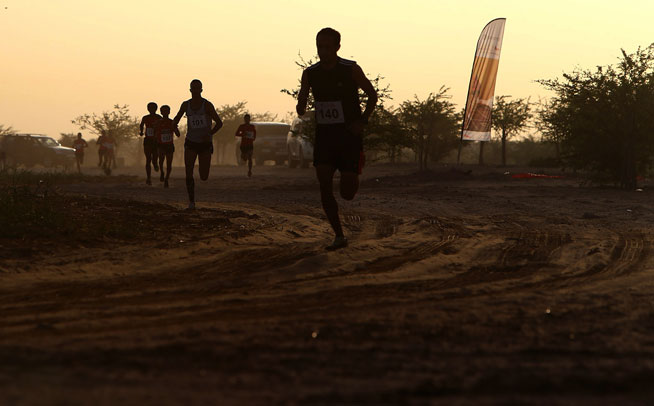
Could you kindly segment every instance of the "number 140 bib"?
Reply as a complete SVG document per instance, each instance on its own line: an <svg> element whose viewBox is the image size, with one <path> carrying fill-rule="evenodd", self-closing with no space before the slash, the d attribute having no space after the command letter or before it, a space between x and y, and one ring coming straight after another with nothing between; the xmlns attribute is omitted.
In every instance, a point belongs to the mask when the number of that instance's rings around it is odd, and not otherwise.
<svg viewBox="0 0 654 406"><path fill-rule="evenodd" d="M319 124L340 124L345 122L342 104L340 101L333 101L329 102L316 102L316 122Z"/></svg>

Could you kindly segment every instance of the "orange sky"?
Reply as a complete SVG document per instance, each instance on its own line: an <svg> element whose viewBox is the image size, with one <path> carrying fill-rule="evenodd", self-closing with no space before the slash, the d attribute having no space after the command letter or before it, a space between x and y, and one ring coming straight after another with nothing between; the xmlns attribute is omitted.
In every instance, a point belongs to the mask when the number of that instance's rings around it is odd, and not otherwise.
<svg viewBox="0 0 654 406"><path fill-rule="evenodd" d="M174 113L182 101L189 97L188 82L197 77L204 82L205 96L218 106L245 100L252 112L272 111L282 117L294 107L293 99L280 93L281 88L294 86L300 74L294 64L299 51L307 58L315 54L314 34L325 25L338 29L343 37L340 56L357 60L370 77L380 73L392 87L395 105L417 94L421 98L445 85L450 88L454 102L463 107L477 38L486 23L496 17L508 18L495 93L535 99L546 94L533 80L555 77L578 66L588 68L615 62L622 46L629 51L654 42L654 1L623 1L619 3L596 1L554 0L546 2L508 1L458 1L332 1L325 3L298 1L162 1L0 0L1 61L0 66L0 124L25 132L45 133L57 137L59 133L79 130L69 121L81 114L109 110L115 103L128 104L134 116L142 116L148 100L171 105Z"/></svg>

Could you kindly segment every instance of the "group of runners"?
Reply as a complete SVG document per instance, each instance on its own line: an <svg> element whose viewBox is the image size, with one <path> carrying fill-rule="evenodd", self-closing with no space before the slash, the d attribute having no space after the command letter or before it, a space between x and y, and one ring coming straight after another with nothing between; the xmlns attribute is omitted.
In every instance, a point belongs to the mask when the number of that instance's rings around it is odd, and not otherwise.
<svg viewBox="0 0 654 406"><path fill-rule="evenodd" d="M139 128L139 135L145 137L143 144L144 152L146 159L145 170L146 168L146 184L151 185L151 165L155 172L160 170L160 182L164 182L164 188L168 188L174 153L174 136L181 137L176 123L169 117L171 111L169 105L163 105L160 109L161 115L157 114L157 104L151 101L147 106L149 114L142 118ZM166 162L166 173L164 176L164 162Z"/></svg>
<svg viewBox="0 0 654 406"><path fill-rule="evenodd" d="M102 131L96 142L98 149L98 166L102 168L105 173L109 175L111 173L111 169L116 167L115 150L116 145L114 137L109 133L105 131ZM82 138L82 134L78 133L76 138L73 142L73 147L75 151L76 165L79 173L81 174L81 167L84 162L84 157L85 149L88 148L88 143Z"/></svg>
<svg viewBox="0 0 654 406"><path fill-rule="evenodd" d="M352 200L358 191L359 179L364 162L362 136L363 130L376 105L378 96L374 87L356 62L340 58L337 53L340 48L341 34L331 28L324 28L317 33L316 43L319 62L303 70L296 111L299 116L305 116L309 95L313 94L316 125L314 152L314 165L319 183L322 206L335 235L333 242L327 246L328 251L346 247L348 243L342 228L333 189L333 180L336 170L340 172L339 195L346 200ZM190 84L191 98L183 102L174 118L169 118L171 108L164 104L160 109L161 115L157 114L157 103L151 102L147 107L149 114L143 117L140 124L140 135L145 137L143 145L146 158L146 184L151 185L151 167L156 171L161 169L160 180L168 189L174 151L173 136L181 137L177 126L184 115L187 119L187 132L184 143L184 158L186 185L190 209L195 209L195 186L194 171L197 160L200 179L204 181L208 179L213 148L212 136L221 128L223 124L212 103L201 96L203 90L201 80L194 79ZM241 158L248 163L248 177L252 176L252 162L253 144L256 137L256 127L250 123L250 116L246 115L235 135L241 138ZM109 134L103 134L98 140L101 167L109 168L113 159L114 141ZM360 105L359 88L367 95L367 103L362 113ZM166 175L162 169L166 161ZM78 133L78 143L82 138Z"/></svg>

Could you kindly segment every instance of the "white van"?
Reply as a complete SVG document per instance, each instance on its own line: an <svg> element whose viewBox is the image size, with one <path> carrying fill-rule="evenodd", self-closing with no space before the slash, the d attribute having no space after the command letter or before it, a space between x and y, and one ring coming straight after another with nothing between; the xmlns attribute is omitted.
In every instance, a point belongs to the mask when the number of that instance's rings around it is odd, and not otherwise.
<svg viewBox="0 0 654 406"><path fill-rule="evenodd" d="M293 168L298 167L307 168L313 160L313 146L304 136L304 130L307 125L313 118L313 111L309 111L304 116L294 119L287 136L286 145L288 156L287 160L289 167Z"/></svg>
<svg viewBox="0 0 654 406"><path fill-rule="evenodd" d="M275 165L283 165L287 159L286 140L287 135L290 128L289 124L278 122L250 122L256 129L256 139L254 142L254 163L257 165L263 165L265 161L275 161ZM237 163L242 164L240 148L240 136L236 141L236 151L235 149Z"/></svg>

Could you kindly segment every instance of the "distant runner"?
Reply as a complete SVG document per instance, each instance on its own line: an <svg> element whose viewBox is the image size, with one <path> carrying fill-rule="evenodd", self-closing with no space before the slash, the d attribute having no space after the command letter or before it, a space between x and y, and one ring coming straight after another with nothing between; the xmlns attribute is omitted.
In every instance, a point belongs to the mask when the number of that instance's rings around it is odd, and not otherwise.
<svg viewBox="0 0 654 406"><path fill-rule="evenodd" d="M158 171L157 156L157 141L155 135L155 131L154 127L157 121L161 120L161 116L156 113L158 107L156 103L150 102L147 107L149 114L143 117L140 124L140 136L144 136L144 126L145 128L145 137L143 145L146 162L145 166L147 179L146 180L146 185L151 185L151 167L150 169L151 162L155 172Z"/></svg>
<svg viewBox="0 0 654 406"><path fill-rule="evenodd" d="M78 133L77 138L73 143L73 148L75 149L75 153L76 161L78 171L81 175L81 165L83 165L84 157L84 149L88 147L87 142L82 138L82 134Z"/></svg>
<svg viewBox="0 0 654 406"><path fill-rule="evenodd" d="M241 137L240 149L241 153L241 159L248 162L248 172L247 176L250 177L252 176L252 160L253 154L254 142L256 138L256 129L254 125L250 124L251 117L248 113L244 117L244 124L241 124L238 128L235 135L237 137Z"/></svg>
<svg viewBox="0 0 654 406"><path fill-rule="evenodd" d="M105 141L106 137L106 132L102 129L100 135L96 141L96 145L98 148L98 167L102 167L104 159L105 153L105 149L103 145Z"/></svg>
<svg viewBox="0 0 654 406"><path fill-rule="evenodd" d="M175 149L173 141L174 141L173 134L180 138L180 133L174 121L169 118L170 112L170 107L164 104L160 109L163 118L155 124L155 134L158 142L159 164L161 171L160 181L164 182L164 188L169 188L169 179L172 168L172 163ZM163 168L164 158L166 161L166 173L164 178Z"/></svg>
<svg viewBox="0 0 654 406"><path fill-rule="evenodd" d="M186 183L189 200L189 209L195 209L194 176L195 160L199 160L199 172L201 180L207 180L209 175L211 156L213 149L212 135L221 128L223 124L212 103L201 97L202 90L202 82L195 78L190 85L191 99L183 102L174 120L176 126L185 113L187 118L187 132L184 147L184 155L186 174ZM211 125L212 119L216 123L212 129Z"/></svg>
<svg viewBox="0 0 654 406"><path fill-rule="evenodd" d="M107 131L102 142L103 154L103 160L102 167L106 175L111 175L112 162L114 161L115 157L115 148L116 144L114 138L109 131L108 133Z"/></svg>
<svg viewBox="0 0 654 406"><path fill-rule="evenodd" d="M333 178L336 170L340 170L340 196L346 200L352 200L358 191L359 179L363 163L362 131L375 107L378 97L375 89L356 62L340 58L337 53L340 48L340 33L331 28L325 28L318 32L316 39L317 50L320 61L304 70L296 110L299 116L304 116L310 90L315 100L316 134L314 150L314 164L320 185L322 206L335 234L335 240L326 249L333 250L346 247L348 243L344 235L338 213L338 205L333 193ZM365 110L362 115L358 93L360 87L368 97Z"/></svg>

